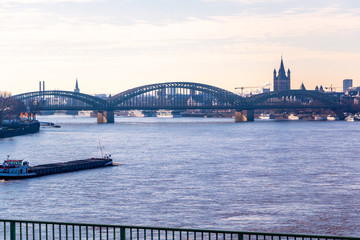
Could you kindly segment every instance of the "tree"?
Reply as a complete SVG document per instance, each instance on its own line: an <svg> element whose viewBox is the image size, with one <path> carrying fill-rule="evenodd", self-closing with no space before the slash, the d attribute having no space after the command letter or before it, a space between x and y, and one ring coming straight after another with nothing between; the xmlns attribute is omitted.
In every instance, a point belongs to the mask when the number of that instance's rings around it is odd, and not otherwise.
<svg viewBox="0 0 360 240"><path fill-rule="evenodd" d="M20 101L10 96L12 95L8 92L0 92L0 125L2 125L3 121L5 116L8 116L10 118L14 118L14 117L19 115L22 112L26 110L26 108L24 104Z"/></svg>

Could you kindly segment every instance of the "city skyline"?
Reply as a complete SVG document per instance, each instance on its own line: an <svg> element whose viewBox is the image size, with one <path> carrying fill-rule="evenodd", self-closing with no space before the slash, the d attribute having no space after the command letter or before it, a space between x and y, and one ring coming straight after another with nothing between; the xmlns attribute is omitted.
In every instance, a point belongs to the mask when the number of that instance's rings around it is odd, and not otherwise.
<svg viewBox="0 0 360 240"><path fill-rule="evenodd" d="M154 83L187 81L207 84L233 91L235 87L259 86L272 82L274 68L279 69L281 54L283 56L286 69L291 68L291 89L298 89L303 82L307 89L315 89L316 85L330 86L342 88L342 79L354 79L354 86L359 85L360 48L357 43L360 39L360 3L355 1L324 0L316 1L272 0L268 1L228 0L155 1L131 0L122 1L102 0L5 0L0 3L0 77L3 91L9 91L14 94L38 90L38 81L46 81L46 89L72 90L77 77L82 92L114 94L131 88Z"/></svg>

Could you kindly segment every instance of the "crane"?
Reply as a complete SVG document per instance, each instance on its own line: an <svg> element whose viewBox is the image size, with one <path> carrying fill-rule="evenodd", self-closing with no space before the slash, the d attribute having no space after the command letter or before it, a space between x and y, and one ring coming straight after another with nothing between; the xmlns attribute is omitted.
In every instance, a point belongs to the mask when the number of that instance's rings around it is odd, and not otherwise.
<svg viewBox="0 0 360 240"><path fill-rule="evenodd" d="M235 90L240 89L241 93L242 96L243 94L243 90L245 89L249 89L254 88L252 89L257 88L261 88L265 86L249 86L247 87L235 87Z"/></svg>
<svg viewBox="0 0 360 240"><path fill-rule="evenodd" d="M331 83L330 87L325 87L325 89L330 89L330 92L333 92L333 88L335 90L339 88L343 88L341 87L333 87Z"/></svg>

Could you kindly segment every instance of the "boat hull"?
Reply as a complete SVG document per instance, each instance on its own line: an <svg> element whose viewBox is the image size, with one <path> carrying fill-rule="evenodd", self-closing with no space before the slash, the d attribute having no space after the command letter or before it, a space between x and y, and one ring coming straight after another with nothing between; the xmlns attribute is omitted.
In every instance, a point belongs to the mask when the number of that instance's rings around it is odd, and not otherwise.
<svg viewBox="0 0 360 240"><path fill-rule="evenodd" d="M1 173L0 174L0 179L6 179L4 180L13 179L21 179L34 177L37 175L34 173L18 174Z"/></svg>

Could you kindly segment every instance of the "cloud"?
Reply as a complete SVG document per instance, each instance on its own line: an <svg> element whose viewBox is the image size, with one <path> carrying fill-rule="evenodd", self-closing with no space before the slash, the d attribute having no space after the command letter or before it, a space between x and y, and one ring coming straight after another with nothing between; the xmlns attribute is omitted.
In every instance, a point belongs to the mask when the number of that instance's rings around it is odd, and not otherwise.
<svg viewBox="0 0 360 240"><path fill-rule="evenodd" d="M3 51L11 46L19 48L51 48L60 49L60 47L78 49L88 49L88 51L125 48L131 49L158 48L180 45L191 45L195 46L203 44L208 45L228 46L233 43L252 41L259 42L263 41L267 42L276 39L308 35L310 37L315 33L334 33L338 31L360 31L360 18L359 13L355 11L344 13L338 12L334 9L318 9L309 12L297 11L288 13L260 15L242 14L231 16L219 16L206 19L190 18L186 21L176 22L169 21L159 25L155 25L141 21L137 21L130 25L122 25L104 21L100 22L90 22L75 18L66 18L55 14L30 10L17 12L9 11L0 11L0 29L3 36L1 40Z"/></svg>
<svg viewBox="0 0 360 240"><path fill-rule="evenodd" d="M45 3L49 4L53 3L68 2L93 2L97 0L2 0L2 3L5 4L26 4L41 3Z"/></svg>
<svg viewBox="0 0 360 240"><path fill-rule="evenodd" d="M267 3L277 3L289 1L290 0L203 0L201 1L208 2L230 2L242 4L246 4L250 5L250 4Z"/></svg>
<svg viewBox="0 0 360 240"><path fill-rule="evenodd" d="M153 24L143 21L135 21L131 24L119 24L105 17L100 21L96 20L90 21L73 17L66 17L49 12L43 12L35 9L17 10L0 10L0 64L3 68L14 69L12 73L16 72L16 66L31 66L28 71L40 67L52 69L50 76L60 68L63 75L67 71L71 72L86 71L89 78L113 71L114 75L124 75L124 78L133 79L132 84L137 84L136 79L143 78L150 79L150 75L157 77L161 74L167 74L174 80L186 80L197 81L196 77L201 75L214 81L220 80L226 71L230 78L242 72L251 79L253 73L246 73L249 69L258 67L259 62L277 59L283 53L286 59L317 59L323 61L350 61L355 63L360 61L360 50L355 40L352 51L343 51L333 48L324 49L320 46L314 50L306 43L298 39L312 39L322 35L331 37L350 32L360 34L360 18L358 10L342 12L335 8L327 9L313 9L306 11L302 9L294 9L277 14L258 15L245 13L229 16L216 16L205 19L197 18L189 18L185 21L165 21L160 24ZM147 76L142 76L138 69L142 69ZM178 70L178 76L172 76ZM259 75L258 79L266 79ZM289 43L289 38L295 39Z"/></svg>

